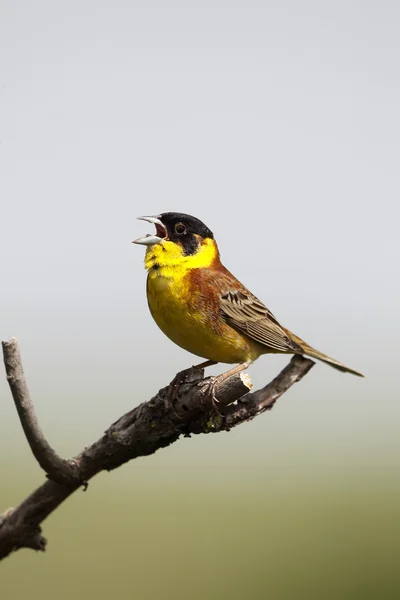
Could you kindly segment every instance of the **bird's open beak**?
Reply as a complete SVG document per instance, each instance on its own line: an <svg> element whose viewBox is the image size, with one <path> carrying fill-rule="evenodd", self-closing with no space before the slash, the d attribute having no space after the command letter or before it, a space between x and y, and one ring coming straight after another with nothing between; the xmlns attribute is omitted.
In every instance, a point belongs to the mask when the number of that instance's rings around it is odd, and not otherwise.
<svg viewBox="0 0 400 600"><path fill-rule="evenodd" d="M137 239L132 242L133 243L149 246L149 245L153 245L158 243L167 237L167 231L165 227L159 218L154 216L143 216L138 218L138 220L146 221L154 224L156 228L156 235L147 234L146 236Z"/></svg>

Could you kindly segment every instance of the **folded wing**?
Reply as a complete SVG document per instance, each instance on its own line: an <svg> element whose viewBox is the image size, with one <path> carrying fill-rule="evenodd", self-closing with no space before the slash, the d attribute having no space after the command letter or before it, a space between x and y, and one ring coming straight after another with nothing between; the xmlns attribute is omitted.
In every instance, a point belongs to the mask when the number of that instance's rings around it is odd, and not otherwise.
<svg viewBox="0 0 400 600"><path fill-rule="evenodd" d="M244 288L238 289L231 289L221 294L221 307L222 313L228 324L245 334L249 337L276 352L303 353L302 349L298 344L288 337L287 333L280 325L274 316L264 304Z"/></svg>

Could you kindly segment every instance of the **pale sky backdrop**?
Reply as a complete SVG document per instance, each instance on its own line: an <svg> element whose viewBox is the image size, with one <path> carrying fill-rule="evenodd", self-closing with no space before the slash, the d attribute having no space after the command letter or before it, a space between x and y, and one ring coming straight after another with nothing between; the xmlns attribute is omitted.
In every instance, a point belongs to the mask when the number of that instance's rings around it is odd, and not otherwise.
<svg viewBox="0 0 400 600"><path fill-rule="evenodd" d="M312 445L321 454L340 437L351 450L355 439L364 438L363 453L380 441L384 446L396 441L400 412L397 374L400 294L399 283L399 167L400 137L399 6L393 2L346 3L290 2L203 3L193 6L181 3L143 2L64 2L4 2L0 24L1 308L1 337L18 336L31 389L43 426L63 425L66 445L74 435L74 420L87 421L88 442L114 417L150 395L194 358L174 345L154 326L146 305L142 247L131 246L131 240L148 231L149 225L135 220L138 215L177 210L200 216L215 233L226 265L290 328L310 343L367 374L365 382L320 365L267 416L233 434L246 445L262 444L268 452L268 433ZM287 359L263 357L249 370L257 386L271 377ZM1 385L1 420L8 430L18 426L4 377ZM212 442L223 447L228 441L221 435ZM84 440L69 444L74 452ZM200 440L205 452L210 441Z"/></svg>
<svg viewBox="0 0 400 600"><path fill-rule="evenodd" d="M68 2L3 0L0 12L0 286L0 339L16 336L20 340L26 374L42 426L60 453L73 454L97 437L118 416L149 397L197 359L171 343L154 325L145 302L144 250L130 241L150 231L148 224L134 220L137 216L177 210L198 216L215 232L224 262L274 313L280 321L314 346L366 374L364 381L319 364L266 415L230 433L185 440L142 463L148 467L237 470L254 464L259 474L270 467L302 478L320 473L368 472L372 483L386 472L385 487L398 476L400 448L399 340L400 280L399 206L400 190L400 5L395 1L337 2L161 2L72 0ZM0 378L0 453L14 456L13 464L31 461L4 376ZM284 357L263 357L248 370L256 387L268 382L288 360Z"/></svg>

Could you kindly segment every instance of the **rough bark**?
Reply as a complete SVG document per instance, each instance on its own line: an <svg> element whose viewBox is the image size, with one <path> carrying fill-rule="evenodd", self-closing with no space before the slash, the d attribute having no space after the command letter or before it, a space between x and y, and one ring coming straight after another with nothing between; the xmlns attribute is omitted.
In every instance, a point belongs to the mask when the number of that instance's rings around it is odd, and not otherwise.
<svg viewBox="0 0 400 600"><path fill-rule="evenodd" d="M214 389L218 404L214 406L209 391L211 378L204 379L204 369L192 368L184 372L179 378L183 382L176 388L176 377L172 393L171 384L162 389L150 400L141 404L124 415L107 429L103 436L72 459L62 459L49 445L38 423L25 379L17 340L2 342L7 377L21 423L32 452L49 479L23 501L17 508L8 510L0 516L0 560L16 550L24 547L44 551L46 546L46 539L42 536L40 524L66 499L81 486L87 487L89 479L101 471L114 469L136 457L148 455L177 441L181 436L226 431L259 415L272 408L277 399L310 370L314 362L301 356L294 356L290 362L276 378L260 390L250 393L252 385L248 375L241 373L232 376Z"/></svg>

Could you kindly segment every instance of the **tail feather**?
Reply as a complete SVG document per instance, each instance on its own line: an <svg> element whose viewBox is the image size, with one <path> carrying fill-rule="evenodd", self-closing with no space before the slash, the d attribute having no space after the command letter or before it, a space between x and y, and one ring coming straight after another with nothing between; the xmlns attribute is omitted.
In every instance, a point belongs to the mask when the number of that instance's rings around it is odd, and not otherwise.
<svg viewBox="0 0 400 600"><path fill-rule="evenodd" d="M290 332L290 337L299 345L306 355L319 360L342 372L347 372L360 377L364 377L365 376L361 373L348 367L342 363L322 353L308 345L308 344Z"/></svg>

